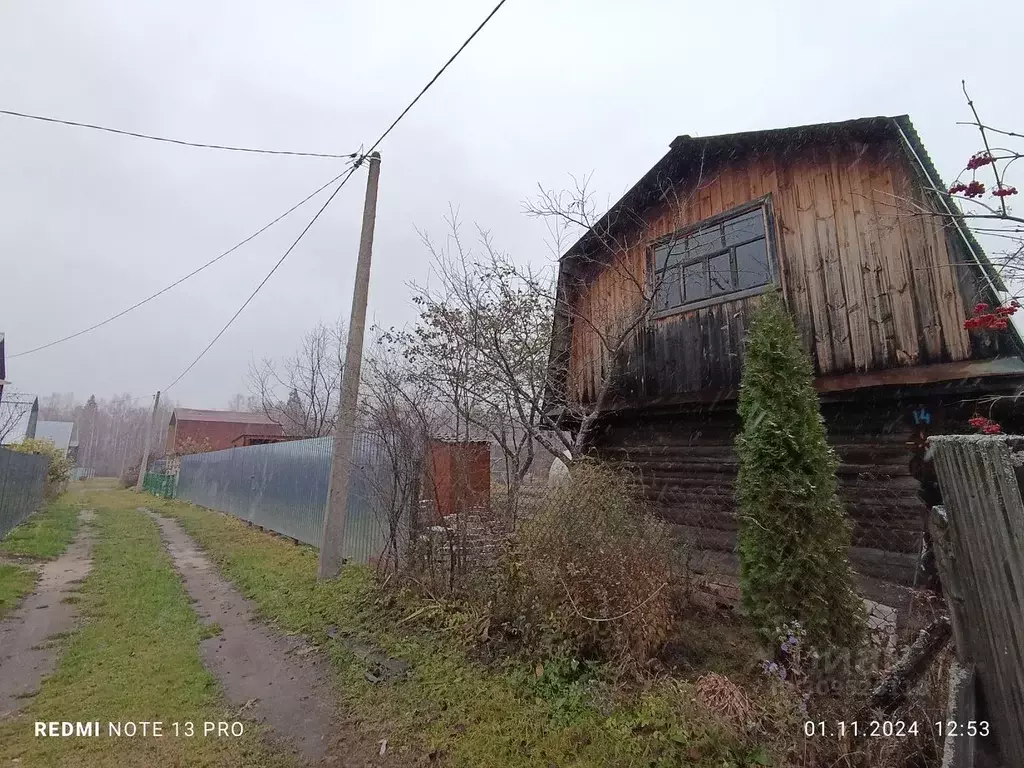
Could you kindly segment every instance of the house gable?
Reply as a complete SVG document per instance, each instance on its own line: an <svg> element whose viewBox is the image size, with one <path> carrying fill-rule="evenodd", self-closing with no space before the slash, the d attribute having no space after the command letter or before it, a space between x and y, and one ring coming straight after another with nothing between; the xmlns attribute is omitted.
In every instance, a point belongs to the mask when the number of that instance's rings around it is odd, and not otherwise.
<svg viewBox="0 0 1024 768"><path fill-rule="evenodd" d="M562 258L558 287L573 310L556 319L557 336L551 359L568 355L567 394L574 402L593 402L603 377L614 368L616 405L651 403L673 398L718 399L734 397L739 384L745 334L758 296L733 293L659 314L640 325L620 360L609 361L595 329L604 318L633 311L643 303L638 285L652 286L655 244L754 201L763 200L775 280L790 307L819 377L856 388L856 375L925 366L940 377L950 365L1015 354L1014 340L967 332L962 324L977 301L996 302L999 283L972 237L934 216L913 215L925 210L942 210L936 176L907 118L870 118L842 123L701 139L677 138L671 151Z"/></svg>

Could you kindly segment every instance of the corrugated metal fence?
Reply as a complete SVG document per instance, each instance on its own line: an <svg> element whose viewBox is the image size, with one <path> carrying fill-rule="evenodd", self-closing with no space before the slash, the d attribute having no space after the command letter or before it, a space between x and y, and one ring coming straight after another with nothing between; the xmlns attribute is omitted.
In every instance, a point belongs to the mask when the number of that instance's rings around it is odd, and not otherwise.
<svg viewBox="0 0 1024 768"><path fill-rule="evenodd" d="M24 454L0 448L0 540L42 505L49 460L47 456L35 454Z"/></svg>
<svg viewBox="0 0 1024 768"><path fill-rule="evenodd" d="M319 546L326 502L333 449L332 437L310 439L236 448L181 457L176 497L209 508L224 512L314 546ZM357 435L354 449L343 557L355 563L369 564L381 556L388 544L388 515L376 501L375 489L386 487L389 474L382 444L373 434Z"/></svg>

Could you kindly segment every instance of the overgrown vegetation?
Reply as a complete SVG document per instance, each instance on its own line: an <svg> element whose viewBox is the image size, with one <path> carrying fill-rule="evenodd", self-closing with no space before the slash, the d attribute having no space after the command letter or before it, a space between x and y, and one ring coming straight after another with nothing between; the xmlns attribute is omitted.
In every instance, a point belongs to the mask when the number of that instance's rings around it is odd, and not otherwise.
<svg viewBox="0 0 1024 768"><path fill-rule="evenodd" d="M487 600L500 606L505 597L505 624L519 634L549 635L583 658L643 666L670 638L676 623L671 545L652 515L637 503L638 493L625 476L591 462L577 463L568 482L548 493L535 513L524 521L498 572L498 594Z"/></svg>
<svg viewBox="0 0 1024 768"><path fill-rule="evenodd" d="M783 697L757 697L748 722L738 723L728 710L698 699L697 682L642 675L624 682L616 667L574 656L568 649L551 647L542 659L515 654L482 664L480 650L499 639L487 639L488 616L472 605L451 600L432 600L404 587L381 589L367 571L350 566L336 582L316 582L316 552L255 530L232 518L175 502L151 502L158 511L178 517L229 579L257 604L263 615L284 630L305 633L329 650L340 679L339 692L373 738L388 738L390 749L412 757L419 752L452 766L678 766L750 766L779 764L794 731L785 715L792 707ZM366 646L411 664L408 678L370 682L367 678ZM726 642L702 649L707 663L732 650Z"/></svg>
<svg viewBox="0 0 1024 768"><path fill-rule="evenodd" d="M813 647L854 647L863 635L863 606L856 594L848 559L851 529L836 494L837 458L828 444L813 381L812 365L801 344L792 319L778 293L765 294L749 330L739 406L743 427L736 444L739 461L737 495L740 521L739 544L743 606L765 641L773 643L780 628L797 620Z"/></svg>
<svg viewBox="0 0 1024 768"><path fill-rule="evenodd" d="M32 438L7 446L10 450L27 454L39 454L48 457L48 468L46 484L46 494L48 498L55 498L64 491L75 463L50 440Z"/></svg>
<svg viewBox="0 0 1024 768"><path fill-rule="evenodd" d="M36 580L36 575L32 570L16 564L0 564L0 620L13 610L24 596L30 592Z"/></svg>

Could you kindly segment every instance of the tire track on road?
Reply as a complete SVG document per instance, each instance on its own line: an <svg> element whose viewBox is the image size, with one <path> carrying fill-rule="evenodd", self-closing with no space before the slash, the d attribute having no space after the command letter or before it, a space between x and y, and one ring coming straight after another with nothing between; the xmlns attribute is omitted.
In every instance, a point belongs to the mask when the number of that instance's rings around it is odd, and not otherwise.
<svg viewBox="0 0 1024 768"><path fill-rule="evenodd" d="M330 687L332 672L328 662L301 638L280 635L255 618L254 604L242 595L227 581L177 521L144 509L158 523L163 542L202 621L208 626L218 625L220 632L199 643L204 666L217 680L229 701L245 712L245 716L267 725L271 731L271 740L294 751L304 762L320 765L345 765L340 755L332 755L337 728L332 726L336 718L335 699Z"/></svg>
<svg viewBox="0 0 1024 768"><path fill-rule="evenodd" d="M40 570L40 577L35 589L12 614L0 622L0 720L14 716L39 689L43 680L55 670L60 654L59 644L50 641L54 635L67 632L75 625L78 614L72 595L91 570L93 538L91 523L95 517L93 510L82 510L79 514L80 527L68 549L56 559L45 563Z"/></svg>

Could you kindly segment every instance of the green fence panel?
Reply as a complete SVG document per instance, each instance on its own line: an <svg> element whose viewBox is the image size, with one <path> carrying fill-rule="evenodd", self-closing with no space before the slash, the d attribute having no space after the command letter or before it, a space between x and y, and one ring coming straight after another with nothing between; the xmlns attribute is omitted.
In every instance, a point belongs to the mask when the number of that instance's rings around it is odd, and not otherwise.
<svg viewBox="0 0 1024 768"><path fill-rule="evenodd" d="M164 498L174 498L176 487L176 475L152 473L147 473L144 478L143 486L144 490L156 496Z"/></svg>

